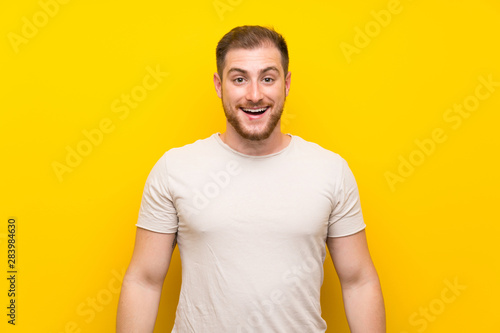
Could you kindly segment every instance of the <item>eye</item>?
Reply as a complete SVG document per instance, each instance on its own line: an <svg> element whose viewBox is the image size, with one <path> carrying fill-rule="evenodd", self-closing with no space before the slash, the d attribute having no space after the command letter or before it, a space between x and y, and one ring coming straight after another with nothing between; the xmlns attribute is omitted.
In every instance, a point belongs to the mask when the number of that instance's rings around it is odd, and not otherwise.
<svg viewBox="0 0 500 333"><path fill-rule="evenodd" d="M273 81L274 81L274 79L269 77L268 77L263 80L269 80L265 82L270 83Z"/></svg>
<svg viewBox="0 0 500 333"><path fill-rule="evenodd" d="M234 78L233 82L240 83L242 83L244 79L241 77L239 77L235 79Z"/></svg>

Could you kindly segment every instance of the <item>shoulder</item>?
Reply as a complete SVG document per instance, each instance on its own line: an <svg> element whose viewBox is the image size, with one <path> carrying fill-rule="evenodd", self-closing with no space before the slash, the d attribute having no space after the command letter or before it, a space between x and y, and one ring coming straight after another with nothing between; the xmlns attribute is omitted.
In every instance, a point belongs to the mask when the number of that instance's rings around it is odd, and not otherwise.
<svg viewBox="0 0 500 333"><path fill-rule="evenodd" d="M198 160L203 159L204 155L209 154L212 149L213 145L213 137L208 137L203 139L199 139L191 143L186 144L182 146L176 147L171 148L166 151L160 159L163 159L166 163L170 164L181 163L193 162L194 164Z"/></svg>
<svg viewBox="0 0 500 333"><path fill-rule="evenodd" d="M332 150L326 148L322 145L311 141L306 140L299 136L294 135L296 142L296 149L299 154L302 158L306 158L310 160L315 163L321 163L329 168L340 170L347 165L347 161L341 156L337 153Z"/></svg>

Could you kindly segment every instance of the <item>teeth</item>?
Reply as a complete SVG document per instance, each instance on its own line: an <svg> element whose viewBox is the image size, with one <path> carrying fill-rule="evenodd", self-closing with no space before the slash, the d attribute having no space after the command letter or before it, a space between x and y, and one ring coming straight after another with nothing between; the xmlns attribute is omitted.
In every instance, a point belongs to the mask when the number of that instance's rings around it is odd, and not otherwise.
<svg viewBox="0 0 500 333"><path fill-rule="evenodd" d="M242 110L250 112L261 112L267 109L267 106L266 108L256 109L243 109L242 107Z"/></svg>

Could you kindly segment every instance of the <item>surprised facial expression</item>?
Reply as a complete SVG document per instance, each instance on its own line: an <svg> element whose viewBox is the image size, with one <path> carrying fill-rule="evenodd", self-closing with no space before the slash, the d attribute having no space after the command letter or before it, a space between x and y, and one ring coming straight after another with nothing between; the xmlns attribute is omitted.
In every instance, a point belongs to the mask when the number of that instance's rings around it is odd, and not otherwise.
<svg viewBox="0 0 500 333"><path fill-rule="evenodd" d="M225 67L223 71L223 80L219 94L221 98L225 114L228 122L241 137L253 141L267 139L279 123L283 110L284 105L289 89L291 72L287 73L286 80L281 63L281 55L277 47L267 45L250 50L244 49L233 49L227 52L225 60Z"/></svg>

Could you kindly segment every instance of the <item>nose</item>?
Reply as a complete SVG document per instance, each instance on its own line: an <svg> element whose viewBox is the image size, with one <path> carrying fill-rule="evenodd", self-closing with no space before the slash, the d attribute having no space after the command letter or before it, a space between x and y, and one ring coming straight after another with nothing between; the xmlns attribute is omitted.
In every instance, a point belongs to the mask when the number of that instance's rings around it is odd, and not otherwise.
<svg viewBox="0 0 500 333"><path fill-rule="evenodd" d="M247 90L246 99L249 101L251 101L256 104L260 101L262 100L263 96L261 89L261 88L258 81L253 81L252 83L247 86Z"/></svg>

